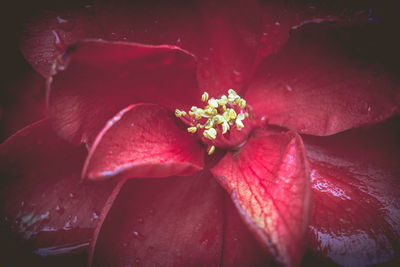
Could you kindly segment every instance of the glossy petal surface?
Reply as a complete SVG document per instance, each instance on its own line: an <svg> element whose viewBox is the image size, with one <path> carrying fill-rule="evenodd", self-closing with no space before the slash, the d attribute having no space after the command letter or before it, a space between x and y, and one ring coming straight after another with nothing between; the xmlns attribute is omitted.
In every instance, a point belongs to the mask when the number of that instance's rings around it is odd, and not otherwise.
<svg viewBox="0 0 400 267"><path fill-rule="evenodd" d="M175 108L188 109L200 100L200 93L198 92L195 71L195 64L193 56L176 47L162 46L145 46L136 44L116 43L101 41L85 41L77 44L72 51L63 56L59 73L52 78L49 102L49 112L56 129L62 138L76 142L91 142L100 130L113 115L130 104L138 103L151 103L164 105L175 111Z"/></svg>
<svg viewBox="0 0 400 267"><path fill-rule="evenodd" d="M134 42L155 45L165 44L176 45L194 53L199 60L197 75L200 87L218 96L230 88L241 89L250 77L254 68L262 58L274 53L287 41L290 29L310 22L314 23L334 19L328 15L342 12L331 8L331 13L322 5L303 3L285 3L277 1L232 0L228 2L224 1L202 0L200 1L174 1L162 2L158 1L114 2L109 3L97 2L92 5L40 14L28 21L21 43L22 50L26 58L37 71L46 77L49 76L54 59L65 51L68 46L81 39L90 38L100 38L111 41Z"/></svg>
<svg viewBox="0 0 400 267"><path fill-rule="evenodd" d="M310 247L313 251L330 258L340 265L347 266L361 266L400 261L400 247L398 241L400 237L400 172L399 168L400 150L400 139L399 118L395 118L380 125L357 129L322 139L317 137L305 137L305 142L312 169L311 174L314 204L310 229L311 239Z"/></svg>
<svg viewBox="0 0 400 267"><path fill-rule="evenodd" d="M80 179L80 172L86 153L84 147L73 147L58 138L51 130L48 121L41 121L22 130L0 145L0 162L1 184L0 196L1 200L1 222L2 248L12 249L14 245L19 249L23 250L22 244L27 244L34 254L44 256L53 256L74 253L87 249L93 230L97 223L98 217L106 199L113 189L114 182L100 183L83 183ZM7 241L7 245L3 242Z"/></svg>
<svg viewBox="0 0 400 267"><path fill-rule="evenodd" d="M277 261L288 266L294 266L299 264L302 256L305 235L308 224L310 205L310 195L309 176L307 171L305 154L303 145L299 136L293 133L282 133L270 135L263 131L252 138L236 153L229 153L212 169L213 173L230 194L242 217L250 228L275 257Z"/></svg>
<svg viewBox="0 0 400 267"><path fill-rule="evenodd" d="M375 51L377 41L369 35L378 34L370 29L352 27L343 27L328 25L309 25L293 33L291 39L279 53L266 59L259 67L254 78L251 83L247 92L246 100L253 105L255 111L260 117L265 116L269 123L283 126L304 133L316 135L330 135L363 124L377 122L387 118L397 112L400 99L400 83L398 77L387 68L384 61L381 57L383 53ZM385 48L379 42L378 47Z"/></svg>
<svg viewBox="0 0 400 267"><path fill-rule="evenodd" d="M183 124L175 117L173 113L164 108L151 104L139 104L127 107L113 117L95 139L94 143L90 150L84 166L82 177L91 179L106 178L117 175L128 178L137 177L164 177L174 175L191 175L203 167L203 160L204 150L194 137L187 133L186 129Z"/></svg>
<svg viewBox="0 0 400 267"><path fill-rule="evenodd" d="M231 202L224 191L207 172L202 172L190 177L171 177L167 179L140 179L128 180L115 201L101 228L94 251L94 266L158 265L165 266L210 265L232 266L232 264L244 264L248 266L266 266L268 262L268 256L257 243L242 222Z"/></svg>

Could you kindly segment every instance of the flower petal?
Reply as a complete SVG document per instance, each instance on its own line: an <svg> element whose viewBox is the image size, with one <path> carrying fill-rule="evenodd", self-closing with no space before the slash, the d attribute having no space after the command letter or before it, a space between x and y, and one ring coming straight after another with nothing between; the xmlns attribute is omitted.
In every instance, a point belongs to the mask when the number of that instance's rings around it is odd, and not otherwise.
<svg viewBox="0 0 400 267"><path fill-rule="evenodd" d="M45 257L81 252L87 249L93 230L97 223L99 213L103 207L106 199L115 185L115 181L85 184L78 178L86 153L84 147L73 147L58 138L52 131L48 120L43 120L22 130L0 145L0 171L1 177L0 202L1 226L2 234L6 234L7 238L1 238L1 246L11 251L9 256L13 266L18 261L30 261L26 259L20 259L20 253L23 247L27 246L35 254Z"/></svg>
<svg viewBox="0 0 400 267"><path fill-rule="evenodd" d="M90 150L83 169L82 177L92 179L105 178L117 175L128 178L137 177L164 177L174 175L190 175L202 168L203 164L204 151L194 136L188 134L183 124L175 117L173 113L159 106L151 104L139 104L127 107L120 112L110 120L99 134Z"/></svg>
<svg viewBox="0 0 400 267"><path fill-rule="evenodd" d="M304 238L308 224L308 220L310 208L310 198L309 175L307 171L305 152L301 139L296 133L284 133L269 135L262 131L248 141L241 150L236 153L228 153L212 171L212 172L231 195L234 202L244 220L260 240L271 252L277 261L288 266L297 266L302 258Z"/></svg>
<svg viewBox="0 0 400 267"><path fill-rule="evenodd" d="M332 20L325 8L307 3L295 4L276 1L266 1L262 2L253 0L244 1L238 0L231 0L228 6L225 1L201 0L199 1L170 1L166 2L154 1L139 1L100 3L54 12L46 12L31 19L27 25L21 43L21 48L28 61L45 77L49 76L54 59L64 52L65 48L81 39L88 38L100 38L111 41L127 41L155 45L166 44L179 46L195 54L199 60L199 67L197 73L200 87L215 96L226 93L226 89L233 88L239 91L248 80L254 68L262 58L276 52L286 41L289 36L290 29L308 22L318 23L327 19Z"/></svg>
<svg viewBox="0 0 400 267"><path fill-rule="evenodd" d="M251 266L268 263L268 255L262 250L243 224L232 204L226 201L227 207L225 207L226 194L213 178L209 172L200 172L190 177L171 177L167 179L139 179L129 180L121 191L104 221L91 254L95 266L157 265L166 266L196 266L200 265L227 266L242 263L247 266Z"/></svg>
<svg viewBox="0 0 400 267"><path fill-rule="evenodd" d="M50 115L60 136L68 140L72 140L76 142L87 142L93 139L109 119L121 109L131 104L139 102L160 104L175 110L175 108L186 109L200 101L200 95L198 91L195 73L195 64L193 56L176 47L164 46L145 46L136 44L120 43L113 43L102 41L85 41L77 44L72 52L65 54L61 63L61 69L65 69L52 78L49 105Z"/></svg>
<svg viewBox="0 0 400 267"><path fill-rule="evenodd" d="M400 121L398 117L381 125L365 128L361 128L329 137L320 138L316 137L305 137L305 141L312 168L311 174L314 203L310 229L311 238L310 247L314 252L330 258L342 266L360 266L380 264L388 262L397 262L400 258L400 181L399 173L400 145L399 141L400 131Z"/></svg>
<svg viewBox="0 0 400 267"><path fill-rule="evenodd" d="M277 55L267 58L260 66L247 92L246 100L253 105L255 111L260 117L265 116L271 124L275 124L304 133L316 135L330 135L363 124L377 122L389 117L397 111L400 101L400 85L398 77L391 72L387 65L381 57L381 52L374 47L380 45L371 40L381 40L379 37L375 38L370 36L379 36L377 32L367 26L361 27L337 27L333 25L309 25L293 33L291 39ZM366 47L364 52L359 47Z"/></svg>

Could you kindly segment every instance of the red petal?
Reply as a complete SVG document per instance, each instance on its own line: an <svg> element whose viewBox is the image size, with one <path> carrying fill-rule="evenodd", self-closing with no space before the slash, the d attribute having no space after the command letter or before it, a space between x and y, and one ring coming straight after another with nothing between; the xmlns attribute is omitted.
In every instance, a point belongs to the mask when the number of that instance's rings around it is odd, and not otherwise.
<svg viewBox="0 0 400 267"><path fill-rule="evenodd" d="M112 43L101 41L87 41L79 43L74 47L74 51L65 55L62 62L68 65L64 71L61 71L52 79L49 104L51 117L54 121L56 129L63 138L78 142L83 141L87 142L94 138L107 121L120 110L130 104L141 102L161 104L173 109L178 108L188 109L200 99L195 74L195 64L193 56L175 47L161 46L157 47L123 43Z"/></svg>
<svg viewBox="0 0 400 267"><path fill-rule="evenodd" d="M262 3L253 0L249 1L231 0L228 5L224 1L202 0L200 1L174 1L162 2L158 1L115 3L97 3L93 6L87 6L59 12L41 14L30 21L26 28L21 44L22 51L30 63L43 75L48 76L54 59L69 45L83 38L99 38L112 41L128 41L154 45L165 44L177 45L195 54L199 59L198 77L201 88L216 96L225 93L230 88L241 89L247 81L252 70L256 57L261 58L277 51L287 40L291 27L298 25L303 21L312 22L322 21L325 19L311 20L326 16L326 10L306 4L280 3L269 1Z"/></svg>
<svg viewBox="0 0 400 267"><path fill-rule="evenodd" d="M108 177L118 175L129 178L134 177L164 177L174 175L190 175L202 168L203 164L204 151L197 141L195 137L187 133L182 122L176 119L173 113L159 106L150 104L139 104L130 106L123 110L107 123L105 127L99 134L90 150L84 166L82 177L92 179Z"/></svg>
<svg viewBox="0 0 400 267"><path fill-rule="evenodd" d="M380 121L394 114L398 108L400 100L399 88L399 79L383 66L380 52L368 50L371 46L377 46L369 40L377 40L369 35L378 34L367 28L336 27L331 25L309 25L301 30L294 33L287 45L275 56L268 58L260 65L247 93L246 100L251 103L256 112L260 117L265 116L271 124L281 125L300 132L317 135L330 135L362 124ZM367 46L366 51L362 51L358 48Z"/></svg>
<svg viewBox="0 0 400 267"><path fill-rule="evenodd" d="M306 168L306 159L303 145L300 137L293 133L268 135L264 131L250 140L238 153L228 153L212 171L232 196L234 202L246 223L252 229L263 244L274 254L277 261L288 266L298 265L302 257L304 238L308 224L308 219L310 207L310 198L309 177Z"/></svg>
<svg viewBox="0 0 400 267"><path fill-rule="evenodd" d="M229 206L224 208L226 195L208 172L202 172L190 177L171 177L167 179L139 179L129 180L123 188L115 201L102 226L96 244L91 252L96 266L113 266L140 265L151 266L155 265L166 266L200 266L211 265L230 266L241 263L247 266L264 265L268 264L268 256L257 244L239 218L231 203L225 203Z"/></svg>
<svg viewBox="0 0 400 267"><path fill-rule="evenodd" d="M311 249L315 252L331 258L337 263L344 266L362 266L379 264L400 259L400 205L400 186L399 173L400 145L399 141L400 131L400 120L397 118L382 125L354 130L330 137L321 138L313 137L305 138L312 169L311 175L314 200L314 204L310 230L311 236Z"/></svg>
<svg viewBox="0 0 400 267"><path fill-rule="evenodd" d="M6 228L6 235L18 238L17 242L5 237L0 247L9 249L15 244L18 252L21 244L27 243L34 253L43 256L50 256L73 253L86 249L101 210L115 183L109 182L85 184L78 178L86 153L82 147L72 147L61 140L51 131L48 121L41 121L22 130L9 139L0 146L0 173L2 178L0 191L1 215L2 230ZM27 259L12 259L23 261Z"/></svg>

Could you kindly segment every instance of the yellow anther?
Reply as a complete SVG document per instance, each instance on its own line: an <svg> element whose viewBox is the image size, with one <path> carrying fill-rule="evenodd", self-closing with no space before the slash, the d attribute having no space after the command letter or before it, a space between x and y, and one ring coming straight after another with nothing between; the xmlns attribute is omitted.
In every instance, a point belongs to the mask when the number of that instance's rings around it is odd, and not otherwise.
<svg viewBox="0 0 400 267"><path fill-rule="evenodd" d="M185 116L186 114L186 112L184 111L182 111L178 109L176 109L175 112L175 116L178 117Z"/></svg>
<svg viewBox="0 0 400 267"><path fill-rule="evenodd" d="M245 127L244 126L244 125L241 119L238 117L238 119L237 117L235 121L236 127L239 131L240 130Z"/></svg>
<svg viewBox="0 0 400 267"><path fill-rule="evenodd" d="M214 126L216 124L221 124L225 121L224 117L220 115L217 115L213 117Z"/></svg>
<svg viewBox="0 0 400 267"><path fill-rule="evenodd" d="M195 127L191 127L187 128L187 131L191 133L195 133L197 130L197 128Z"/></svg>
<svg viewBox="0 0 400 267"><path fill-rule="evenodd" d="M216 99L212 98L208 100L208 104L212 107L214 108L218 108L218 103Z"/></svg>
<svg viewBox="0 0 400 267"><path fill-rule="evenodd" d="M234 109L229 109L229 118L230 120L234 120L237 116L237 114Z"/></svg>
<svg viewBox="0 0 400 267"><path fill-rule="evenodd" d="M231 109L229 109L227 110L223 113L224 120L225 119L227 121L231 120L230 119L229 111Z"/></svg>
<svg viewBox="0 0 400 267"><path fill-rule="evenodd" d="M211 118L209 118L206 123L205 125L205 129L209 129L213 127L214 125L214 120Z"/></svg>
<svg viewBox="0 0 400 267"><path fill-rule="evenodd" d="M206 92L203 93L201 98L203 102L206 102L208 99L209 98L209 94Z"/></svg>
<svg viewBox="0 0 400 267"><path fill-rule="evenodd" d="M229 95L236 95L237 97L237 93L232 89L229 89L228 92Z"/></svg>
<svg viewBox="0 0 400 267"><path fill-rule="evenodd" d="M246 101L244 99L240 99L238 104L240 108L244 109L246 106Z"/></svg>
<svg viewBox="0 0 400 267"><path fill-rule="evenodd" d="M216 130L214 128L210 128L210 129L204 131L203 133L204 137L206 137L208 139L212 140L216 138L216 134L217 134Z"/></svg>
<svg viewBox="0 0 400 267"><path fill-rule="evenodd" d="M211 106L207 106L205 110L204 111L205 115L208 115L204 117L208 117L207 118L217 114L219 112L216 109Z"/></svg>
<svg viewBox="0 0 400 267"><path fill-rule="evenodd" d="M210 140L216 139L218 132L224 134L225 134L234 127L238 130L240 130L244 127L243 120L250 115L246 110L246 101L239 96L233 89L229 89L227 95L223 95L217 99L215 98L209 98L209 94L205 92L201 95L201 100L206 103L203 108L199 108L193 105L188 113L190 116L183 119L191 126L186 130L191 133L202 132L204 137ZM186 112L176 108L175 113L176 117L187 116ZM210 155L215 152L215 147L211 145L208 150L208 154Z"/></svg>
<svg viewBox="0 0 400 267"><path fill-rule="evenodd" d="M213 145L209 148L208 152L208 156L209 155L213 154L215 150L215 146Z"/></svg>
<svg viewBox="0 0 400 267"><path fill-rule="evenodd" d="M222 95L224 96L221 96L221 98L217 100L218 103L220 107L224 107L228 102L228 99L226 95Z"/></svg>
<svg viewBox="0 0 400 267"><path fill-rule="evenodd" d="M230 128L229 124L225 121L224 121L222 125L222 134L225 134Z"/></svg>

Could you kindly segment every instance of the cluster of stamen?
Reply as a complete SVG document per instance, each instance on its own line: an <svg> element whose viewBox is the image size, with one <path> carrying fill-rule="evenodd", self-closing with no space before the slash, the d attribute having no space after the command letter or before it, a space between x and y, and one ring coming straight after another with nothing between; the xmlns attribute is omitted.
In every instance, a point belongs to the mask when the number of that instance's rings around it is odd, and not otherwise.
<svg viewBox="0 0 400 267"><path fill-rule="evenodd" d="M201 99L208 104L203 108L199 108L193 105L188 113L182 110L176 109L175 111L175 115L186 120L190 126L187 130L191 133L195 133L198 131L202 131L204 137L210 140L214 140L220 132L224 135L231 129L235 128L240 131L244 126L243 121L248 115L246 105L246 101L237 94L233 89L228 89L228 96L222 95L219 99L209 98L209 93L204 92ZM208 150L208 154L210 155L215 151L215 147L213 144Z"/></svg>

